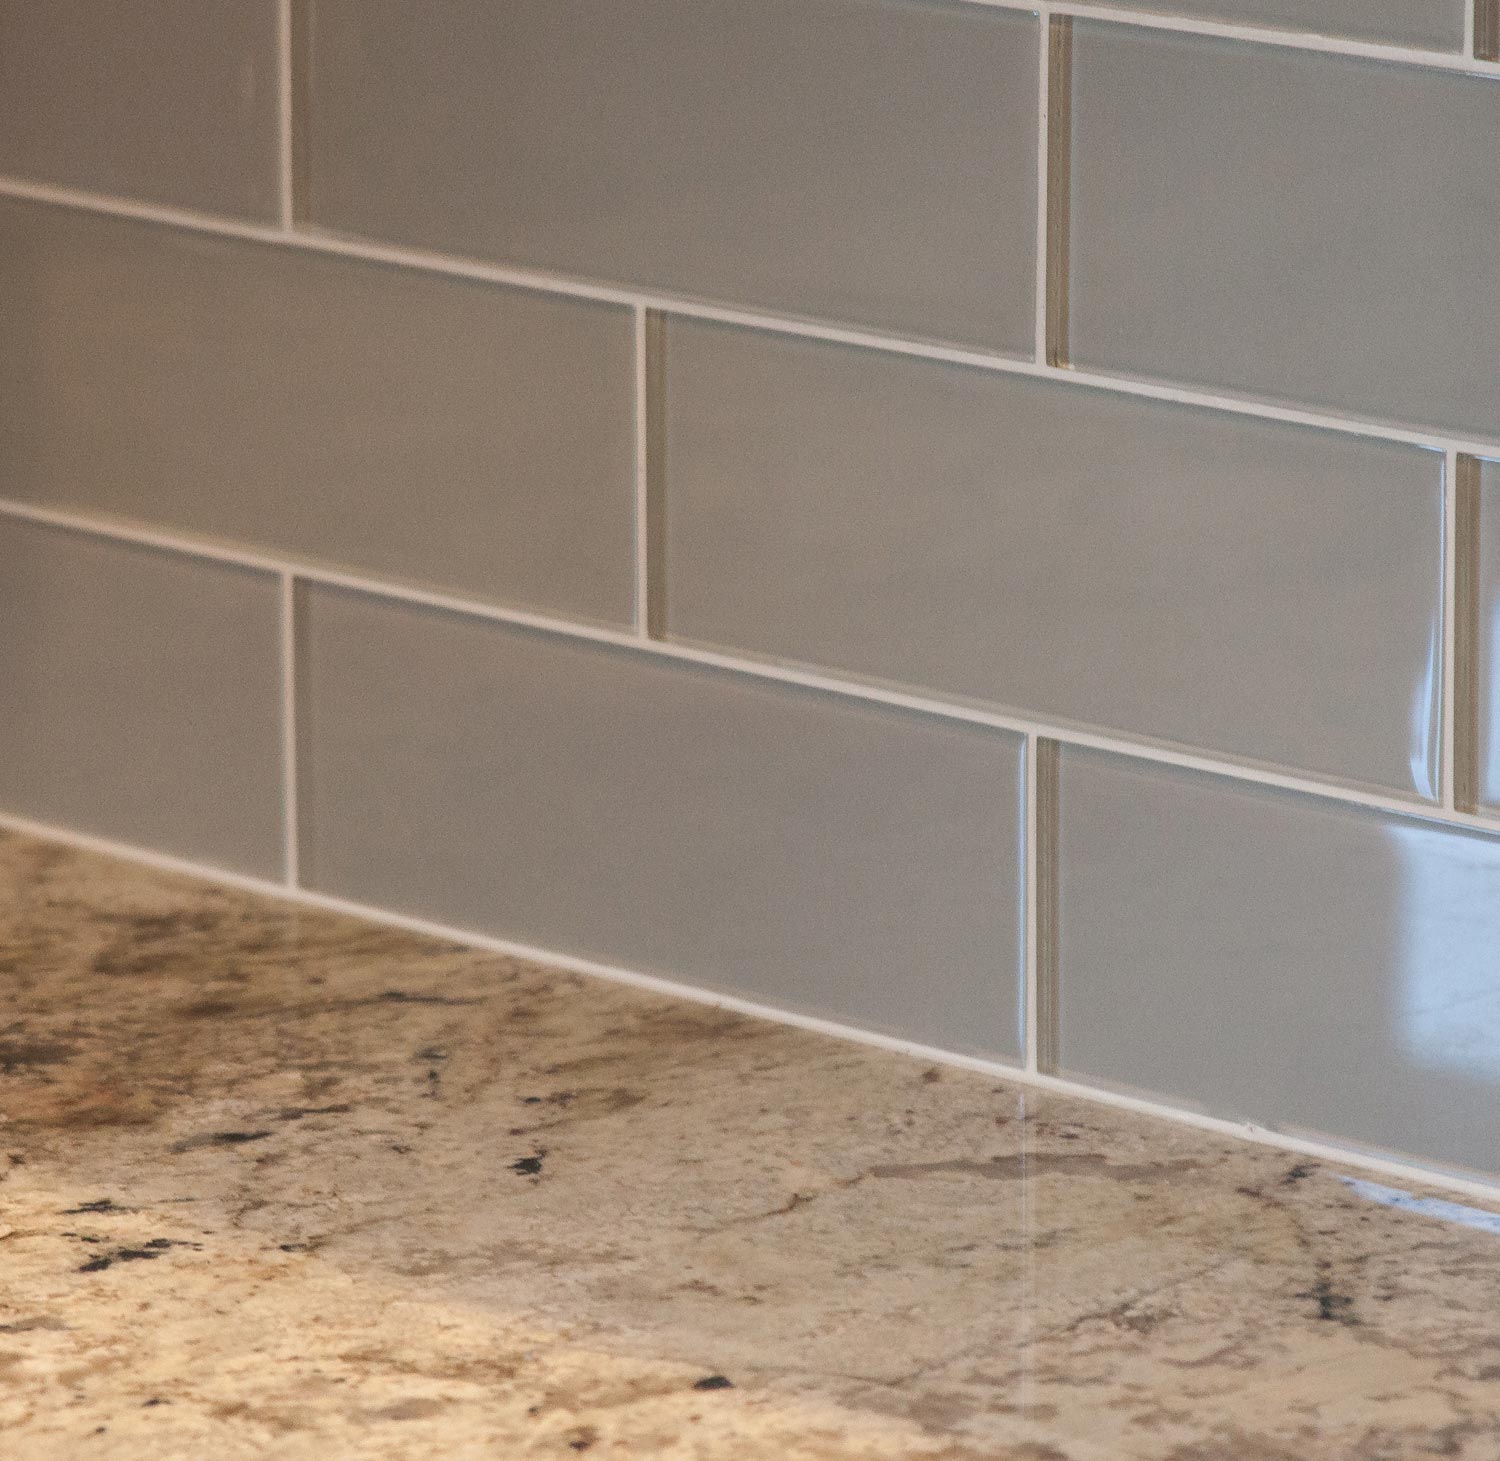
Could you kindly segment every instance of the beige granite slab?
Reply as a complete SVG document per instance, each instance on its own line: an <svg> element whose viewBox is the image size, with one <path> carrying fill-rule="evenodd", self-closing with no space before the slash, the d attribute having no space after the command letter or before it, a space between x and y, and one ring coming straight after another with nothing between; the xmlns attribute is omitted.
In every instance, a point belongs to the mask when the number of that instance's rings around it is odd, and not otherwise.
<svg viewBox="0 0 1500 1461"><path fill-rule="evenodd" d="M1315 1161L653 995L324 915L4 833L0 858L0 1452L7 1458L392 1457L943 1458L947 1461L1288 1461L1500 1458L1500 1221L1475 1201L1409 1194Z"/></svg>

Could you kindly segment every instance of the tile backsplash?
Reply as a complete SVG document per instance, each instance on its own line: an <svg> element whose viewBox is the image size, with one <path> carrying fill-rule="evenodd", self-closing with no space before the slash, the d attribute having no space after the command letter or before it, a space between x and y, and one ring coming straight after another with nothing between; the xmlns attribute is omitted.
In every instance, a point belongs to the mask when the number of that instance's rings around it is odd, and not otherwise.
<svg viewBox="0 0 1500 1461"><path fill-rule="evenodd" d="M1063 747L1058 770L1056 983L1058 1069L1086 1081L1147 1092L1299 1133L1332 1132L1362 1144L1491 1171L1500 1170L1500 1129L1493 1110L1500 1058L1500 840L1176 768L1152 767L1094 750Z"/></svg>
<svg viewBox="0 0 1500 1461"><path fill-rule="evenodd" d="M263 876L278 877L282 858L279 595L276 577L242 567L0 516L0 591L5 599L0 651L0 809Z"/></svg>
<svg viewBox="0 0 1500 1461"><path fill-rule="evenodd" d="M716 323L671 320L665 332L663 467L665 626L671 636L746 650L1233 754L1430 798L1436 796L1443 456L1414 447Z"/></svg>
<svg viewBox="0 0 1500 1461"><path fill-rule="evenodd" d="M269 0L0 4L0 813L324 897L1006 1066L1020 1073L1500 1182L1500 386L1500 154L1496 0L1166 0L1148 7L982 0Z"/></svg>
<svg viewBox="0 0 1500 1461"><path fill-rule="evenodd" d="M1231 23L1236 23L1452 52L1462 51L1465 44L1465 0L1154 0L1142 10Z"/></svg>
<svg viewBox="0 0 1500 1461"><path fill-rule="evenodd" d="M900 0L554 0L313 0L306 9L302 210L309 225L762 308L1020 353L1030 351L1036 227L1037 19L1023 11Z"/></svg>
<svg viewBox="0 0 1500 1461"><path fill-rule="evenodd" d="M713 989L960 1050L1015 1058L1020 1053L1022 744L1020 736L533 631L313 584L303 602L303 872L309 884L328 892L590 959L688 976Z"/></svg>
<svg viewBox="0 0 1500 1461"><path fill-rule="evenodd" d="M0 173L164 204L268 221L275 220L278 195L278 68L277 7L265 0L0 0Z"/></svg>
<svg viewBox="0 0 1500 1461"><path fill-rule="evenodd" d="M1081 367L1191 383L1272 401L1492 438L1500 433L1500 312L1493 308L1500 253L1495 199L1500 195L1500 89L1495 79L1300 50L1082 21L1073 26L1071 260L1068 357Z"/></svg>
<svg viewBox="0 0 1500 1461"><path fill-rule="evenodd" d="M0 290L18 307L0 312L0 374L18 408L0 439L0 480L8 497L141 520L509 604L605 621L629 622L633 603L634 339L625 308L108 217L0 199Z"/></svg>

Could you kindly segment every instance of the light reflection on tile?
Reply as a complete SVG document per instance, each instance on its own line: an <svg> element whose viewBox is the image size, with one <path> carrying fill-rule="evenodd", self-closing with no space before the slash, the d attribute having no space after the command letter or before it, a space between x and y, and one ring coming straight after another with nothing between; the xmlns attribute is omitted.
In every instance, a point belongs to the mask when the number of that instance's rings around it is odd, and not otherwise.
<svg viewBox="0 0 1500 1461"><path fill-rule="evenodd" d="M1166 1097L1221 1116L1401 1152L1429 1162L1500 1172L1500 840L1296 795L1066 747L1060 756L1060 1065L1072 1077Z"/></svg>

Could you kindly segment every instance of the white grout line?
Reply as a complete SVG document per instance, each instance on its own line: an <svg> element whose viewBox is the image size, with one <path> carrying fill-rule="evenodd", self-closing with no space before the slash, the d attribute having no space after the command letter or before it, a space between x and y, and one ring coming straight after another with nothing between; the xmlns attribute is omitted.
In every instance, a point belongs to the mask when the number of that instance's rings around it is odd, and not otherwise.
<svg viewBox="0 0 1500 1461"><path fill-rule="evenodd" d="M297 703L297 632L296 613L297 579L292 572L283 572L280 579L281 735L283 782L283 858L285 883L294 889L299 883L299 833Z"/></svg>
<svg viewBox="0 0 1500 1461"><path fill-rule="evenodd" d="M634 525L635 590L634 621L637 636L645 640L649 634L649 467L648 454L649 430L647 310L638 305L634 312L634 386L635 476Z"/></svg>
<svg viewBox="0 0 1500 1461"><path fill-rule="evenodd" d="M1442 652L1440 733L1441 737L1441 762L1439 786L1443 810L1451 814L1455 809L1455 778L1457 730L1456 669L1457 609L1456 605L1457 535L1457 486L1458 454L1450 449L1445 455L1442 518L1443 528L1442 559Z"/></svg>
<svg viewBox="0 0 1500 1461"><path fill-rule="evenodd" d="M1023 1087L1034 1087L1409 1182L1500 1202L1500 1179L1485 1180L1265 1128L1254 1123L1233 1121L1063 1078L1031 1072L999 1061L964 1055L723 994L617 966L493 936L160 853L0 811L0 828L300 906L362 919L372 923L589 976L904 1055L932 1064L971 1071Z"/></svg>
<svg viewBox="0 0 1500 1461"><path fill-rule="evenodd" d="M277 18L278 90L278 210L281 228L289 232L295 225L293 183L293 77L291 0L278 0Z"/></svg>
<svg viewBox="0 0 1500 1461"><path fill-rule="evenodd" d="M1 499L0 515L221 562L313 583L531 630L576 643L593 643L654 657L807 688L848 699L893 707L956 722L1051 739L1066 745L1103 751L1157 764L1231 778L1237 781L1310 795L1348 805L1481 832L1500 833L1500 812L1481 814L1449 811L1436 803L1352 785L1322 781L1266 765L1196 752L1179 746L1110 733L1002 709L994 709L831 674L811 667L728 652L678 641L644 640L635 631L566 620L395 582L379 580L313 563L234 549L158 529Z"/></svg>
<svg viewBox="0 0 1500 1461"><path fill-rule="evenodd" d="M0 176L0 195L278 246L460 278L676 315L1037 379L1133 397L1221 411L1239 416L1311 427L1356 437L1489 457L1500 456L1500 435L1493 439L1459 437L1418 427L1325 413L1165 383L1067 367L1054 367L1026 358L878 333L594 282L522 268L490 264L407 247L321 233L299 225L291 230Z"/></svg>
<svg viewBox="0 0 1500 1461"><path fill-rule="evenodd" d="M1049 202L1050 19L1050 12L1045 4L1036 9L1039 20L1038 34L1039 66L1037 124L1035 263L1035 308L1033 352L1036 363L1045 366L1048 360L1048 246Z"/></svg>
<svg viewBox="0 0 1500 1461"><path fill-rule="evenodd" d="M1034 1075L1038 1069L1039 1045L1038 999L1039 995L1039 930L1038 783L1037 760L1038 736L1029 734L1025 744L1024 830L1024 900L1025 968L1024 997L1024 1059L1026 1072Z"/></svg>
<svg viewBox="0 0 1500 1461"><path fill-rule="evenodd" d="M1052 13L1091 21L1185 34L1210 39L1220 39L1485 76L1500 76L1500 64L1474 59L1470 46L1457 53L1377 41L1367 41L1307 31L1283 30L1269 27L1090 4L1083 0L1045 0ZM1036 13L1039 0L963 0L969 4L983 7Z"/></svg>

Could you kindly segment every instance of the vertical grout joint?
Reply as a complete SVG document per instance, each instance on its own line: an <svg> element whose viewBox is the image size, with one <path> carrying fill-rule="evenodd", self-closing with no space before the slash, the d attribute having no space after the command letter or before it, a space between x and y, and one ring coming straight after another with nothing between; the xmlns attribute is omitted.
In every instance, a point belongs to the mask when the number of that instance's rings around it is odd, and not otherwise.
<svg viewBox="0 0 1500 1461"><path fill-rule="evenodd" d="M304 617L303 586L295 572L284 572L281 581L281 632L284 882L291 889L303 887L306 786L306 759L302 743L305 696L304 680L306 668L300 639Z"/></svg>
<svg viewBox="0 0 1500 1461"><path fill-rule="evenodd" d="M641 364L644 404L642 423L643 435L643 541L641 598L643 603L645 635L650 639L663 640L667 634L665 478L666 399L665 362L665 315L659 310L644 311L644 350Z"/></svg>
<svg viewBox="0 0 1500 1461"><path fill-rule="evenodd" d="M1034 1022L1037 1071L1055 1075L1059 1058L1058 953L1059 873L1059 743L1040 736L1035 743L1035 853L1033 907L1036 969Z"/></svg>
<svg viewBox="0 0 1500 1461"><path fill-rule="evenodd" d="M1055 367L1068 365L1071 169L1072 17L1054 14L1048 21L1048 47L1046 235L1045 364Z"/></svg>
<svg viewBox="0 0 1500 1461"><path fill-rule="evenodd" d="M1454 477L1453 719L1453 806L1459 813L1475 813L1478 801L1478 746L1479 736L1478 649L1480 629L1479 558L1480 462L1472 456L1457 454Z"/></svg>
<svg viewBox="0 0 1500 1461"><path fill-rule="evenodd" d="M285 47L283 83L285 93L283 104L285 190L283 226L290 229L306 221L310 179L309 120L309 78L312 25L309 0L282 0L284 7Z"/></svg>
<svg viewBox="0 0 1500 1461"><path fill-rule="evenodd" d="M1500 0L1474 0L1472 44L1475 58L1484 61L1500 61Z"/></svg>

